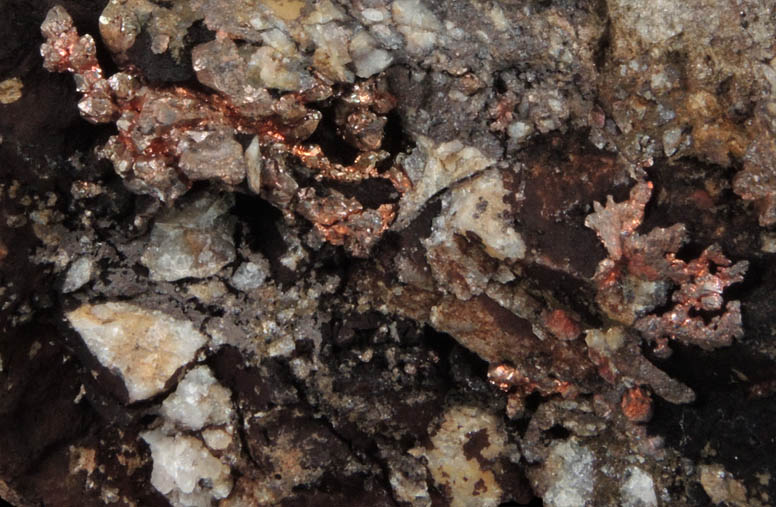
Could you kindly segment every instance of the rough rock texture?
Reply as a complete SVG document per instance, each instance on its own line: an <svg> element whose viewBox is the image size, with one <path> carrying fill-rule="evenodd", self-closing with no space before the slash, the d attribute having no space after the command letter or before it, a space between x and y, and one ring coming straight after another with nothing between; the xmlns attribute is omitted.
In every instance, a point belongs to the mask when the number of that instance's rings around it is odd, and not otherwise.
<svg viewBox="0 0 776 507"><path fill-rule="evenodd" d="M198 332L190 322L173 319L161 312L149 310L131 304L114 302L95 305L84 305L66 314L68 322L79 334L90 351L104 367L118 372L124 382L130 402L146 399L161 392L169 379L178 369L191 361L199 348L206 343L207 337Z"/></svg>
<svg viewBox="0 0 776 507"><path fill-rule="evenodd" d="M151 231L149 243L140 261L149 269L150 278L154 280L175 281L184 278L205 278L216 273L235 260L234 231L234 221L226 214L232 204L231 200L206 195L200 197L192 202L183 204L180 210L170 210L157 218Z"/></svg>
<svg viewBox="0 0 776 507"><path fill-rule="evenodd" d="M222 463L210 453L197 438L186 436L166 437L154 431L142 433L141 437L150 447L154 464L150 483L160 492L168 497L174 506L210 506L213 500L224 498L229 495L232 485L228 466Z"/></svg>
<svg viewBox="0 0 776 507"><path fill-rule="evenodd" d="M411 454L424 457L429 471L436 487L447 492L450 497L450 505L461 507L478 505L489 506L498 506L509 484L500 485L509 478L503 476L505 469L509 470L509 460L519 461L519 451L507 444L508 440L499 418L476 407L453 406L443 414L440 427L430 435L431 449L410 449Z"/></svg>
<svg viewBox="0 0 776 507"><path fill-rule="evenodd" d="M64 0L60 3L9 0L0 17L0 456L0 498L14 505L426 506L591 505L771 505L775 497L776 341L776 10L771 1L493 0Z"/></svg>

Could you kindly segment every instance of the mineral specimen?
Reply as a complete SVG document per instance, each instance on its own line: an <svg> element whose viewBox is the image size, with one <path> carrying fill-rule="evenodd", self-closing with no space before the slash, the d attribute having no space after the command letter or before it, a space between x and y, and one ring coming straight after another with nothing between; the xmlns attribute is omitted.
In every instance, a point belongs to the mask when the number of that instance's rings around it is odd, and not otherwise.
<svg viewBox="0 0 776 507"><path fill-rule="evenodd" d="M539 473L541 477L539 481L546 485L542 497L547 504L554 507L567 507L591 504L594 487L594 456L591 451L573 440L553 444L550 454Z"/></svg>
<svg viewBox="0 0 776 507"><path fill-rule="evenodd" d="M161 412L165 419L189 430L198 430L207 425L223 425L230 422L232 415L231 401L229 391L218 384L211 371L206 366L197 366L186 374L177 387L175 392L162 403Z"/></svg>
<svg viewBox="0 0 776 507"><path fill-rule="evenodd" d="M646 235L636 233L651 193L651 184L642 182L633 187L628 201L616 205L609 196L606 208L595 202L595 212L586 218L585 224L597 231L609 254L609 258L600 262L595 276L599 287L598 301L610 317L626 324L632 324L647 338L654 341L667 337L683 340L707 348L729 345L734 337L742 337L740 306L738 301L724 303L722 292L729 285L742 281L748 266L747 260L734 264L722 254L719 245L712 245L689 263L677 258L676 254L687 238L683 225L654 229ZM671 297L676 304L672 309L661 316L643 315L665 303L669 283L681 284ZM724 312L711 318L708 324L704 318L690 312L713 312L722 310L724 305Z"/></svg>
<svg viewBox="0 0 776 507"><path fill-rule="evenodd" d="M17 78L11 78L0 82L0 104L10 104L19 100L22 96L23 83Z"/></svg>
<svg viewBox="0 0 776 507"><path fill-rule="evenodd" d="M504 493L499 483L503 480L504 466L502 462L517 458L518 453L516 449L509 449L506 437L497 417L472 407L458 406L451 408L444 413L440 428L431 435L431 449L411 449L410 454L419 454L426 458L431 476L438 487L449 491L451 498L450 506L462 507L478 505L487 506L499 506Z"/></svg>
<svg viewBox="0 0 776 507"><path fill-rule="evenodd" d="M768 1L709 2L449 0L101 0L89 8L74 0L56 6L11 0L0 20L0 383L0 496L16 505L424 506L545 505L770 505L774 490L774 361L776 160L776 16Z"/></svg>
<svg viewBox="0 0 776 507"><path fill-rule="evenodd" d="M654 483L651 477L645 472L639 468L634 466L627 471L628 477L622 486L621 491L622 507L654 507L658 505L658 501L654 489Z"/></svg>
<svg viewBox="0 0 776 507"><path fill-rule="evenodd" d="M82 257L73 262L68 270L62 289L64 293L72 292L79 289L89 282L93 275L94 265L93 261L88 258Z"/></svg>

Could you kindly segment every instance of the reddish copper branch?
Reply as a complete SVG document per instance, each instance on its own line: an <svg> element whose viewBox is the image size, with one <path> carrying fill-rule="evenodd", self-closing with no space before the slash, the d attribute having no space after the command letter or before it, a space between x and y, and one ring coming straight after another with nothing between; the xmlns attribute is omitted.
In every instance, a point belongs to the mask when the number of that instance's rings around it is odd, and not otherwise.
<svg viewBox="0 0 776 507"><path fill-rule="evenodd" d="M616 204L609 195L606 205L594 204L595 212L586 218L586 225L595 230L610 255L600 263L595 277L598 288L597 301L609 316L626 324L632 324L647 338L659 344L666 338L676 339L708 349L729 345L733 339L743 336L740 307L738 301L724 302L723 291L732 284L742 281L748 266L746 260L734 264L726 258L717 244L709 247L696 259L686 263L675 255L684 243L688 234L681 223L668 228L655 228L646 235L635 232L642 222L645 207L651 195L652 185L649 181L635 184L631 191L629 200ZM679 286L670 297L676 305L663 315L640 315L626 294L648 290L652 286L653 295L641 303L644 308L653 309L663 303L669 286Z"/></svg>
<svg viewBox="0 0 776 507"><path fill-rule="evenodd" d="M675 306L661 316L649 315L636 322L635 327L646 337L653 340L667 337L694 344L708 350L731 344L733 338L741 338L743 333L740 304L737 300L724 304L723 293L724 289L734 283L741 282L748 266L746 260L734 264L723 255L718 245L712 245L703 252L700 257L684 265L682 269L673 274L672 279L682 285L671 295ZM721 312L707 320L702 316L702 312Z"/></svg>

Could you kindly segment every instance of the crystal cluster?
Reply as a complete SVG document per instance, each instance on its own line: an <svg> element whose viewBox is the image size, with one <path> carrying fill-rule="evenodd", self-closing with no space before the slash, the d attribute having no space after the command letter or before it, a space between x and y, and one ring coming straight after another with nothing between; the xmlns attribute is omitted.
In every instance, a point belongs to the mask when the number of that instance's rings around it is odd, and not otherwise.
<svg viewBox="0 0 776 507"><path fill-rule="evenodd" d="M606 207L596 202L595 212L586 218L586 225L596 231L610 256L599 264L595 277L598 288L598 301L604 311L613 319L627 325L633 324L647 339L658 342L667 338L678 339L708 349L729 345L734 337L739 338L743 336L739 301L724 302L722 293L727 286L742 281L749 262L743 261L733 264L722 252L718 245L713 245L704 250L698 258L686 263L676 255L688 237L681 223L668 228L655 228L645 235L635 232L642 221L645 207L651 195L652 184L645 182L634 186L628 201L616 204L609 195ZM670 287L679 285L670 298L676 305L662 315L644 315L665 303ZM706 322L699 312L721 312Z"/></svg>
<svg viewBox="0 0 776 507"><path fill-rule="evenodd" d="M259 47L253 55L241 53L232 38L222 36L192 49L192 64L199 81L219 93L206 94L178 87L157 87L146 84L131 72L119 72L106 79L96 57L94 41L89 35L79 36L67 12L58 6L51 10L41 28L47 42L40 47L47 70L73 73L83 98L79 104L82 115L93 123L115 122L119 134L111 137L101 151L132 191L149 195L170 203L185 193L198 180L216 180L233 189L247 180L247 187L291 215L297 213L311 221L323 239L346 248L358 256L365 256L396 216L394 206L386 203L372 209L332 188L326 188L328 183L357 182L370 178L388 178L400 192L406 190L405 176L399 167L378 168L390 155L381 149L386 116L396 105L377 78L354 83L354 76L341 66L350 61L325 43L330 32L318 24L307 34L322 45L312 58L321 65L320 74L313 75L301 70L302 76L290 82L278 81L284 73L268 63L279 56L269 45ZM358 152L351 164L332 162L318 145L304 143L317 129L322 116L313 104L333 103L337 128L342 140ZM100 19L109 46L118 49L131 47L133 30L111 31L110 26L125 23L131 5L111 4ZM319 15L326 19L338 11L328 3ZM236 137L249 135L254 139L245 150ZM304 62L284 63L300 70ZM320 183L310 185L309 178Z"/></svg>

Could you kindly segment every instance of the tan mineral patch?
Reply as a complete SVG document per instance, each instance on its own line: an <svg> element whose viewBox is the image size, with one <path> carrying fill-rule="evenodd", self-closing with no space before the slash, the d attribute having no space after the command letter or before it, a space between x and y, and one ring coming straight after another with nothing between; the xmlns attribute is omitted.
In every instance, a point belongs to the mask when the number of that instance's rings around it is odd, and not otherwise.
<svg viewBox="0 0 776 507"><path fill-rule="evenodd" d="M508 194L500 173L496 170L487 170L480 175L454 189L450 211L452 227L464 235L468 232L474 233L482 240L488 254L498 259L521 259L525 257L526 247L521 235L510 225L507 215L509 208L504 199Z"/></svg>
<svg viewBox="0 0 776 507"><path fill-rule="evenodd" d="M700 468L700 481L705 491L709 496L714 504L724 503L734 506L741 506L750 505L747 496L747 489L741 482L736 479L720 465L715 464L713 465L702 465Z"/></svg>
<svg viewBox="0 0 776 507"><path fill-rule="evenodd" d="M418 456L425 456L429 470L435 483L451 495L451 507L486 507L499 505L503 491L492 471L483 467L481 460L492 460L503 454L506 443L506 435L499 419L493 414L473 406L454 406L445 413L441 426L431 438L432 449L414 448L409 453ZM485 435L484 444L478 451L479 456L473 456L465 451L475 434Z"/></svg>
<svg viewBox="0 0 776 507"><path fill-rule="evenodd" d="M306 4L305 0L262 0L262 3L271 9L280 18L287 21L292 21L298 19L302 11Z"/></svg>
<svg viewBox="0 0 776 507"><path fill-rule="evenodd" d="M70 446L69 450L70 460L70 473L76 473L80 471L85 471L88 476L92 474L96 467L96 450L94 449L82 447Z"/></svg>
<svg viewBox="0 0 776 507"><path fill-rule="evenodd" d="M421 135L416 138L418 145L418 152L425 160L422 166L416 167L417 163L413 163L408 160L404 167L413 184L413 188L402 197L399 215L396 221L395 229L400 229L406 226L417 214L429 198L433 196L438 192L456 182L473 175L494 164L495 160L487 157L477 148L465 145L458 140L437 144L427 137Z"/></svg>
<svg viewBox="0 0 776 507"><path fill-rule="evenodd" d="M5 104L10 104L16 102L22 97L22 92L23 84L21 80L17 78L10 78L0 82L0 103Z"/></svg>
<svg viewBox="0 0 776 507"><path fill-rule="evenodd" d="M210 449L217 450L225 450L232 442L232 435L226 431L216 428L218 429L206 429L202 431L202 436L205 443Z"/></svg>

